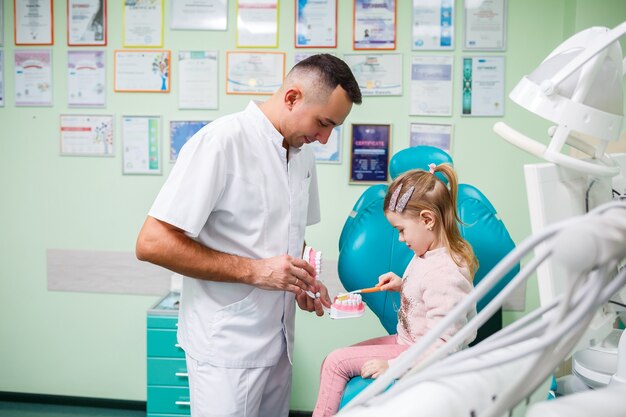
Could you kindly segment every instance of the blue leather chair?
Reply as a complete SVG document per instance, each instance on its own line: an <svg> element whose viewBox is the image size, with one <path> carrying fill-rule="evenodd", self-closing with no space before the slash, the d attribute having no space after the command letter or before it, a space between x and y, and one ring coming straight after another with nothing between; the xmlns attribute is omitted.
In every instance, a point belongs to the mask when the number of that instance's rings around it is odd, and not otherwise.
<svg viewBox="0 0 626 417"><path fill-rule="evenodd" d="M387 185L374 185L365 190L356 203L342 230L339 243L338 273L344 287L348 291L376 285L380 274L391 271L401 276L413 255L406 245L398 241L398 233L386 220L383 210L383 204L387 189ZM474 279L474 285L478 283L515 245L502 221L498 217L496 210L485 196L476 188L467 184L459 184L457 207L461 219L460 230L462 235L472 246L479 262L479 267ZM429 164L453 163L451 157L441 149L428 146L420 146L402 150L393 156L390 162L390 176L394 179L402 173L412 169L428 169ZM378 317L385 330L391 334L396 333L397 311L400 305L399 293L382 292L362 295L367 305ZM502 328L502 314L501 310L479 329L474 345ZM354 377L346 386L340 407L342 407L373 380ZM508 283L519 270L519 266L502 279L499 284L477 303L478 312Z"/></svg>

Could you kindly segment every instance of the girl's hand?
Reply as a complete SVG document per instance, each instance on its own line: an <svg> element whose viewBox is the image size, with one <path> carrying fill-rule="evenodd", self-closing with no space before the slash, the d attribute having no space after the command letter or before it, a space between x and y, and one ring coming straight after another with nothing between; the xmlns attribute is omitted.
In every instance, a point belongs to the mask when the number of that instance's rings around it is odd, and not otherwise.
<svg viewBox="0 0 626 417"><path fill-rule="evenodd" d="M361 378L376 378L389 368L389 364L387 360L381 359L375 359L368 361L362 366L361 373Z"/></svg>
<svg viewBox="0 0 626 417"><path fill-rule="evenodd" d="M379 277L379 283L376 285L384 291L393 291L400 292L402 285L402 280L399 276L392 272L387 273L383 274Z"/></svg>

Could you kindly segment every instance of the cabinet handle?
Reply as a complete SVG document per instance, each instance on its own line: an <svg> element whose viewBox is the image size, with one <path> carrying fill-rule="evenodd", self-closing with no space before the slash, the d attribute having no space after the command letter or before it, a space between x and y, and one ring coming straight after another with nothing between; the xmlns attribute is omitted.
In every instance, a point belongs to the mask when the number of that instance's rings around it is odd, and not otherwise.
<svg viewBox="0 0 626 417"><path fill-rule="evenodd" d="M175 376L180 377L188 377L188 373L181 372L177 372L176 371Z"/></svg>
<svg viewBox="0 0 626 417"><path fill-rule="evenodd" d="M175 401L175 404L181 406L190 406L190 401Z"/></svg>

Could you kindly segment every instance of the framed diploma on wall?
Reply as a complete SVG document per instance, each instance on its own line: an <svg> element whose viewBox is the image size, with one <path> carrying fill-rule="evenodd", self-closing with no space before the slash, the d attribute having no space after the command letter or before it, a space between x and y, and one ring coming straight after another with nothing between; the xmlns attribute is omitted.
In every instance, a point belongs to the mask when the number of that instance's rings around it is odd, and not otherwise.
<svg viewBox="0 0 626 417"><path fill-rule="evenodd" d="M379 183L388 181L388 169L390 154L391 130L391 125L387 124L352 124L351 156L350 169L350 183L354 184L359 183Z"/></svg>
<svg viewBox="0 0 626 417"><path fill-rule="evenodd" d="M336 48L337 44L337 0L295 0L295 48Z"/></svg>
<svg viewBox="0 0 626 417"><path fill-rule="evenodd" d="M52 0L14 0L14 25L15 45L53 45L53 9Z"/></svg>
<svg viewBox="0 0 626 417"><path fill-rule="evenodd" d="M68 46L105 46L107 43L107 0L67 0L67 39Z"/></svg>

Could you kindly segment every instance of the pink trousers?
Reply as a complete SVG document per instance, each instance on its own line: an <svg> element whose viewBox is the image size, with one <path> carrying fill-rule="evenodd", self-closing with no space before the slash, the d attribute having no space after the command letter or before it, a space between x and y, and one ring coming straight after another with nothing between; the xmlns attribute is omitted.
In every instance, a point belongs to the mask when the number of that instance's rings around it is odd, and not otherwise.
<svg viewBox="0 0 626 417"><path fill-rule="evenodd" d="M390 335L367 340L351 346L335 350L329 354L322 364L319 392L317 402L312 417L330 417L337 413L346 384L352 377L359 376L364 363L373 359L394 359L407 349L410 345L401 345L397 343L397 335Z"/></svg>

